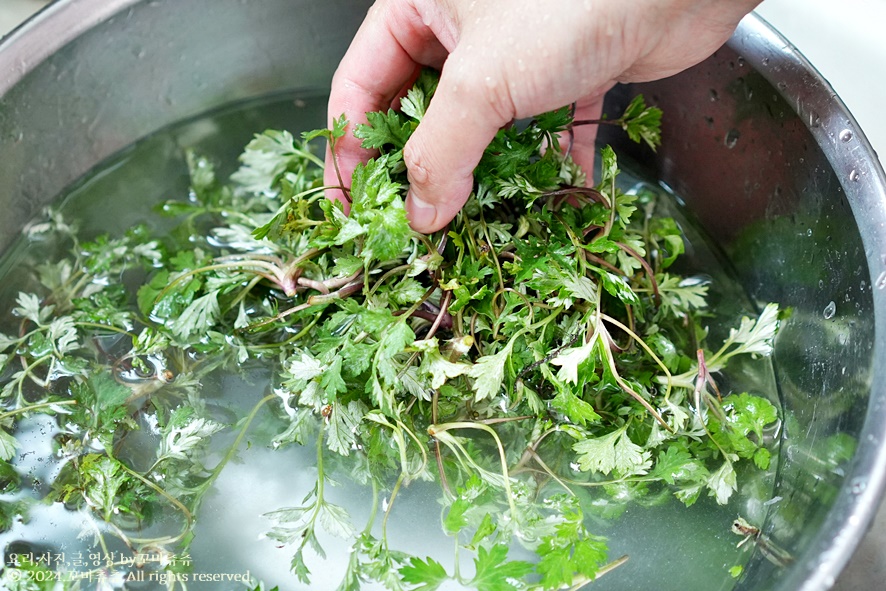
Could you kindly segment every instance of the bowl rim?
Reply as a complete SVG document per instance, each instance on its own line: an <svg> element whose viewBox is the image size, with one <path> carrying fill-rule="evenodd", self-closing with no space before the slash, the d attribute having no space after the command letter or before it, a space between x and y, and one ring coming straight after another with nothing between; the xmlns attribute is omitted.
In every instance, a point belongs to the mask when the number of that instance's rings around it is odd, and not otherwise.
<svg viewBox="0 0 886 591"><path fill-rule="evenodd" d="M873 360L886 359L886 289L880 288L886 285L886 175L873 148L854 118L826 80L796 48L759 15L752 13L743 19L726 45L765 78L802 120L834 169L857 222L867 258L872 289L875 328ZM880 506L886 484L886 440L882 425L886 425L886 364L874 362L865 421L859 437L861 442L838 495L823 525L802 557L778 584L779 591L822 591L832 586L866 533ZM54 0L0 40L0 98L49 57L85 32L144 0Z"/></svg>
<svg viewBox="0 0 886 591"><path fill-rule="evenodd" d="M141 0L53 0L16 27L0 40L0 98L23 78L53 54L86 31L107 20L127 7Z"/></svg>
<svg viewBox="0 0 886 591"><path fill-rule="evenodd" d="M799 117L822 150L835 173L854 215L864 247L869 270L875 322L870 389L865 420L859 436L859 446L826 519L803 555L776 587L780 591L823 591L832 587L866 533L880 506L886 484L886 445L882 424L886 424L886 364L875 362L886 354L886 288L886 212L886 175L876 153L855 119L827 81L791 43L758 14L752 13L743 19L727 45L767 80Z"/></svg>

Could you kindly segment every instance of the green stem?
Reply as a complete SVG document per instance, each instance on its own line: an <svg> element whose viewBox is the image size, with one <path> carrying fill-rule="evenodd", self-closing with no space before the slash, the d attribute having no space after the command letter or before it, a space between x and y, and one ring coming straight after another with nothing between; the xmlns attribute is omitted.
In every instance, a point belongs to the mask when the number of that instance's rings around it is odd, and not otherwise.
<svg viewBox="0 0 886 591"><path fill-rule="evenodd" d="M208 489L234 455L242 442L252 422L261 408L267 403L277 397L275 394L269 394L256 403L250 412L246 417L240 430L237 436L225 455L212 471L210 477L200 486Z"/></svg>
<svg viewBox="0 0 886 591"><path fill-rule="evenodd" d="M595 329L595 338L601 339L603 346L599 348L602 352L603 360L607 365L615 381L621 389L632 397L638 402L668 431L673 433L674 431L661 416L655 408L644 398L632 388L627 383L619 374L610 348L611 338L602 322L602 315L600 315L601 320L599 320Z"/></svg>
<svg viewBox="0 0 886 591"><path fill-rule="evenodd" d="M0 413L0 422L12 416L32 411L37 409L55 406L60 406L75 405L79 403L75 400L63 400L59 401L49 401L18 408L4 413Z"/></svg>
<svg viewBox="0 0 886 591"><path fill-rule="evenodd" d="M134 339L137 335L125 329L111 325L89 322L74 322L74 325L79 327L92 328L114 332L128 336Z"/></svg>
<svg viewBox="0 0 886 591"><path fill-rule="evenodd" d="M232 310L244 300L255 286L264 278L260 275L258 275L250 280L247 284L228 305L226 309L228 311Z"/></svg>
<svg viewBox="0 0 886 591"><path fill-rule="evenodd" d="M194 525L194 517L192 512L181 502L148 478L130 468L125 463L117 461L123 470L140 481L166 500L183 514L186 520L181 532L176 536L170 537L147 539L129 538L129 541L140 544L176 543L184 538Z"/></svg>
<svg viewBox="0 0 886 591"><path fill-rule="evenodd" d="M629 559L629 555L625 555L600 567L596 572L593 578L577 573L573 577L573 583L560 587L560 591L577 591L582 588L626 563ZM547 588L540 586L530 587L531 591L542 591Z"/></svg>
<svg viewBox="0 0 886 591"><path fill-rule="evenodd" d="M500 262L497 255L493 242L489 233L487 225L481 209L480 213L481 227L489 249L488 256L491 256L495 266L499 283L499 291L504 290L506 287Z"/></svg>
<svg viewBox="0 0 886 591"><path fill-rule="evenodd" d="M616 319L602 313L601 318L614 325L630 336L653 360L662 370L665 374L667 379L666 388L665 399L668 400L672 389L672 377L668 368L648 345L647 343L628 327Z"/></svg>
<svg viewBox="0 0 886 591"><path fill-rule="evenodd" d="M428 428L429 435L436 437L440 434L452 429L472 429L484 431L490 435L494 440L498 450L501 464L501 474L503 478L503 483L510 511L513 518L517 520L518 516L510 484L510 479L506 455L503 445L496 432L490 427L483 424L468 422L453 422L433 425Z"/></svg>
<svg viewBox="0 0 886 591"><path fill-rule="evenodd" d="M281 348L293 343L306 336L321 319L321 315L315 315L308 324L307 324L297 333L283 342L268 343L257 345L251 345L247 347L251 350L259 350Z"/></svg>
<svg viewBox="0 0 886 591"><path fill-rule="evenodd" d="M204 266L183 273L174 278L168 285L159 292L154 301L155 303L162 299L175 285L195 275L211 271L226 270L233 269L248 270L251 268L263 269L268 273L264 274L259 272L260 276L279 283L283 281L284 275L283 269L277 265L264 260L252 259L243 259L235 261L218 263Z"/></svg>
<svg viewBox="0 0 886 591"><path fill-rule="evenodd" d="M617 205L616 190L615 175L613 175L611 182L609 199L610 205L610 215L603 229L602 235L608 238L615 224L617 215Z"/></svg>
<svg viewBox="0 0 886 591"><path fill-rule="evenodd" d="M20 407L25 400L23 390L23 385L25 378L29 378L40 387L45 388L47 383L33 375L33 369L52 359L52 355L45 355L33 361L30 365L24 366L21 374L16 380L15 384L17 394L16 401L16 407ZM22 358L22 364L24 365L24 358Z"/></svg>
<svg viewBox="0 0 886 591"><path fill-rule="evenodd" d="M387 546L387 527L388 519L399 491L405 479L404 472L401 472L391 492L391 495L387 505L382 523L382 538L384 541L385 546Z"/></svg>
<svg viewBox="0 0 886 591"><path fill-rule="evenodd" d="M381 276L373 285L366 295L367 298L372 296L386 280L395 275L409 270L413 266L410 264L403 264L390 269Z"/></svg>
<svg viewBox="0 0 886 591"><path fill-rule="evenodd" d="M370 513L363 531L364 534L369 534L374 524L377 515L378 505L379 505L378 500L379 487L375 478L370 478L372 489L372 499Z"/></svg>
<svg viewBox="0 0 886 591"><path fill-rule="evenodd" d="M325 473L323 463L323 448L324 436L325 430L320 428L317 439L317 481L316 498L313 510L304 527L304 533L299 548L299 552L305 547L311 536L307 534L310 534L314 528L322 507L325 501L324 497L325 491Z"/></svg>
<svg viewBox="0 0 886 591"><path fill-rule="evenodd" d="M420 440L415 433L402 422L398 420L397 424L417 445L422 457L422 463L420 468L415 474L409 473L409 479L411 480L421 474L426 469L428 462L427 453L425 443ZM404 467L406 467L405 446L405 441L403 442L404 452L403 457ZM402 435L399 435L400 439L402 439Z"/></svg>

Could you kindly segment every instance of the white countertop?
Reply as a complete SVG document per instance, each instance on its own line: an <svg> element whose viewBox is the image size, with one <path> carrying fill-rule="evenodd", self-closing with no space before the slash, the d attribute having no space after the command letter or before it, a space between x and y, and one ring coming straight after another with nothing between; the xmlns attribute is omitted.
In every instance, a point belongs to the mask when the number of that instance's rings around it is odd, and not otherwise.
<svg viewBox="0 0 886 591"><path fill-rule="evenodd" d="M765 0L756 11L785 36L816 68L827 79L853 115L878 154L882 164L886 159L886 118L883 113L883 105L886 100L886 37L882 31L886 20L886 1L877 0Z"/></svg>
<svg viewBox="0 0 886 591"><path fill-rule="evenodd" d="M0 37L12 29L46 4L47 0L0 0Z"/></svg>
<svg viewBox="0 0 886 591"><path fill-rule="evenodd" d="M886 94L886 38L881 31L886 20L886 0L766 0L757 11L787 37L816 67L831 84L852 113L883 162L886 151L886 119L882 112ZM881 508L880 514L849 566L837 582L834 591L853 591L882 588L886 579L886 510ZM0 37L46 4L47 0L0 0Z"/></svg>

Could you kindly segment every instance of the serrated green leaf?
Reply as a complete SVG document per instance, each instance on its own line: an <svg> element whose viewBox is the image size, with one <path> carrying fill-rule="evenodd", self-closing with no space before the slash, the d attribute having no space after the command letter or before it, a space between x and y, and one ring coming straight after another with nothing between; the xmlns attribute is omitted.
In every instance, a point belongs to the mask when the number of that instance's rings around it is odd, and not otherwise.
<svg viewBox="0 0 886 591"><path fill-rule="evenodd" d="M443 566L432 558L428 557L424 560L417 557L411 557L408 565L400 567L399 572L405 583L414 586L410 591L434 591L439 588L441 584L450 578Z"/></svg>
<svg viewBox="0 0 886 591"><path fill-rule="evenodd" d="M511 354L514 343L512 339L502 350L497 353L480 357L472 367L468 370L467 375L473 378L473 387L476 401L493 398L498 395L503 385L505 366Z"/></svg>
<svg viewBox="0 0 886 591"><path fill-rule="evenodd" d="M561 388L556 395L550 402L551 406L558 411L561 412L572 422L579 425L585 425L596 422L601 418L592 405L569 391Z"/></svg>
<svg viewBox="0 0 886 591"><path fill-rule="evenodd" d="M656 107L648 107L642 95L636 95L626 109L621 119L623 127L631 140L637 142L644 141L650 148L655 149L661 142L660 126L661 126L662 111Z"/></svg>
<svg viewBox="0 0 886 591"><path fill-rule="evenodd" d="M170 321L170 328L173 334L179 338L186 338L192 335L205 333L213 326L220 312L218 298L220 290L213 290L193 300L182 312L178 317Z"/></svg>
<svg viewBox="0 0 886 591"><path fill-rule="evenodd" d="M738 329L732 329L727 340L740 345L734 353L746 353L754 355L769 355L772 351L773 341L778 325L778 308L776 304L771 303L765 306L759 317L755 320L744 316Z"/></svg>
<svg viewBox="0 0 886 591"><path fill-rule="evenodd" d="M533 566L529 563L522 561L507 561L508 546L504 544L496 544L487 550L483 545L479 547L474 561L476 573L470 583L479 591L511 591L516 588L510 581L520 579L533 570Z"/></svg>
<svg viewBox="0 0 886 591"><path fill-rule="evenodd" d="M577 458L581 471L593 471L605 474L615 471L622 476L637 474L645 474L651 464L650 453L631 441L625 426L600 437L580 440L573 444L573 450L578 454Z"/></svg>
<svg viewBox="0 0 886 591"><path fill-rule="evenodd" d="M359 124L354 133L355 137L363 140L362 147L369 149L378 149L389 145L401 150L404 147L412 132L412 124L392 109L388 109L387 113L375 112L366 114L368 124Z"/></svg>
<svg viewBox="0 0 886 591"><path fill-rule="evenodd" d="M732 494L737 488L737 478L731 461L725 461L715 472L711 473L707 481L707 485L711 494L716 500L718 504L725 505L729 500Z"/></svg>
<svg viewBox="0 0 886 591"><path fill-rule="evenodd" d="M14 437L3 429L0 429L0 460L7 461L11 460L15 456L16 450L20 448L20 445Z"/></svg>
<svg viewBox="0 0 886 591"><path fill-rule="evenodd" d="M326 532L343 539L347 539L351 537L355 531L353 526L350 522L348 514L346 510L339 506L326 502L320 505L319 521L321 525Z"/></svg>
<svg viewBox="0 0 886 591"><path fill-rule="evenodd" d="M366 411L365 405L359 401L352 401L347 404L334 404L326 427L326 442L330 450L344 456L350 455L358 434L358 428Z"/></svg>

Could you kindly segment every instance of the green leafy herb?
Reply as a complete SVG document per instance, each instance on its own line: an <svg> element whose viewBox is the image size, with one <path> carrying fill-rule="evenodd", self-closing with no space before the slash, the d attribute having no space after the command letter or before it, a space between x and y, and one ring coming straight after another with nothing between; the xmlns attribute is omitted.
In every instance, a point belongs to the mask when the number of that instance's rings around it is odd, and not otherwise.
<svg viewBox="0 0 886 591"><path fill-rule="evenodd" d="M605 539L593 533L589 513L672 495L688 507L704 494L725 505L740 487L743 469L768 469L778 410L762 393L720 391L719 376L735 356L766 357L780 318L775 304L739 320L721 345L707 343L709 283L681 275L685 243L664 192L648 187L624 189L614 150L602 149L600 182L593 188L558 139L576 124L568 106L499 131L476 168L474 191L462 212L443 230L427 237L410 230L403 203L408 184L401 152L424 115L436 86L436 75L425 71L401 100L401 110L370 114L352 133L379 154L357 168L347 187L324 187L320 143L335 146L348 130L347 120L302 135L270 130L254 136L229 181L218 179L214 163L188 151L191 192L160 206L159 213L178 220L179 229L155 238L146 226L84 242L56 211L28 231L66 243L71 256L39 266L35 285L17 296L10 325L0 336L0 461L11 461L17 454L16 421L37 414L53 415L59 429L58 448L66 463L53 484L53 496L108 524L96 537L117 536L134 549L143 539L128 537L120 523L129 518L149 528L160 508L181 518L181 530L148 541L170 555L188 550L202 500L239 449L258 412L273 415L272 446L316 445L316 484L287 506L270 513L267 537L292 552L291 567L296 579L310 585L329 536L347 539L351 552L340 589L354 589L373 581L393 590L434 591L450 580L483 591L567 589L588 583L625 561L608 557ZM442 534L453 538L454 560L408 552L388 535L387 523L402 491L421 480L439 485ZM221 372L245 375L259 364L272 369L270 392L224 419L211 410L201 386ZM661 113L638 96L614 122L634 140L657 146ZM332 484L346 477L371 491L373 506L366 524L359 524L330 493ZM146 428L156 447L133 454L130 441ZM351 209L325 198L326 190L340 190Z"/></svg>

